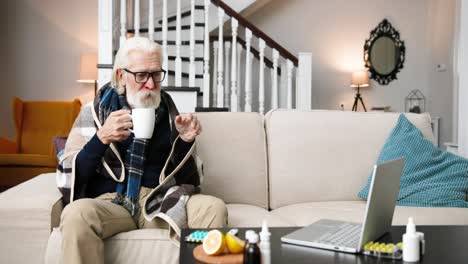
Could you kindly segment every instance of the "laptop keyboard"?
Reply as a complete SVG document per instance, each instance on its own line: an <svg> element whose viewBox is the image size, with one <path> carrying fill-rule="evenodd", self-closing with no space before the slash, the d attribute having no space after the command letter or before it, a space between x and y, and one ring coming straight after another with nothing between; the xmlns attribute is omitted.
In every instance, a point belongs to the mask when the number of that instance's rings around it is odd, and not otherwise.
<svg viewBox="0 0 468 264"><path fill-rule="evenodd" d="M315 241L316 243L329 244L336 246L346 247L357 248L359 241L361 230L361 224L345 223L337 227L340 228L334 232L325 234L320 237Z"/></svg>

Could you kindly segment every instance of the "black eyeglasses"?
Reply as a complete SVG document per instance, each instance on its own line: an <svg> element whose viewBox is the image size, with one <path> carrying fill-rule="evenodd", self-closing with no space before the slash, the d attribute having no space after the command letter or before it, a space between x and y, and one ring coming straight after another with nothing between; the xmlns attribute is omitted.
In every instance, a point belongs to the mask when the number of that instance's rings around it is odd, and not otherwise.
<svg viewBox="0 0 468 264"><path fill-rule="evenodd" d="M125 71L132 74L134 77L135 78L135 82L140 83L145 83L149 80L150 75L155 83L159 83L163 81L165 77L167 71L163 70L151 72L133 72L127 69L122 69Z"/></svg>

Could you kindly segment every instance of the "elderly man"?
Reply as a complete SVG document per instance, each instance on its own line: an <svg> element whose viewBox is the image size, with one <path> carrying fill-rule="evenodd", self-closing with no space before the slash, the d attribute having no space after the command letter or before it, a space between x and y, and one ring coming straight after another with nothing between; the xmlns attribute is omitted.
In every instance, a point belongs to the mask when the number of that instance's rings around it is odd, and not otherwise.
<svg viewBox="0 0 468 264"><path fill-rule="evenodd" d="M63 263L104 263L104 239L121 232L146 228L169 228L172 239L179 239L181 227L221 227L226 225L227 211L223 201L214 197L198 194L201 174L201 164L193 153L195 137L203 130L195 115L179 115L171 97L161 89L160 84L165 77L166 72L161 68L161 51L159 45L145 38L136 37L127 40L116 56L111 83L101 88L93 103L85 106L78 117L70 134L63 155L60 160L57 172L57 183L65 198L72 202L62 212L60 228L63 236L62 249ZM152 139L136 139L130 130L132 126L131 110L135 108L153 108L155 113L155 123Z"/></svg>

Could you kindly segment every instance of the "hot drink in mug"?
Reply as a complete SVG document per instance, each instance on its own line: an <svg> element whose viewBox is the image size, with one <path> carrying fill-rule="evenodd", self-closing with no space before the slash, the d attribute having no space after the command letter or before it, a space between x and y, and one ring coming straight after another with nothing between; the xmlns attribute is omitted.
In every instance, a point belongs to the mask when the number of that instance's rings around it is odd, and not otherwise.
<svg viewBox="0 0 468 264"><path fill-rule="evenodd" d="M153 133L155 122L155 108L136 108L132 110L132 114L131 114L133 125L133 129L129 129L134 135L136 139L150 139Z"/></svg>

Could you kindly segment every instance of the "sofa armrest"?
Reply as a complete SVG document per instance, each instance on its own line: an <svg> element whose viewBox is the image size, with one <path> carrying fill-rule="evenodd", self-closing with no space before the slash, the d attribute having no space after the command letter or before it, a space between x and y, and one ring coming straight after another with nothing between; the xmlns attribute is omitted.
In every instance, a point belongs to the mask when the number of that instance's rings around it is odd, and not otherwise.
<svg viewBox="0 0 468 264"><path fill-rule="evenodd" d="M38 176L3 192L0 195L0 237L2 238L0 242L0 263L37 263L39 259L43 261L49 236L53 227L58 226L61 212L63 208L61 199L62 195L57 189L55 181L55 173L46 173Z"/></svg>
<svg viewBox="0 0 468 264"><path fill-rule="evenodd" d="M60 215L63 208L63 204L61 199L62 195L57 188L56 183L56 173L44 173L25 182L7 190L0 194L0 219L9 212L24 213L24 216L30 215L36 213L41 213L41 220L48 220L40 223L41 225L48 227L49 231L54 227L58 226L60 219ZM34 217L23 218L24 220L29 219L32 221L37 221L38 219ZM2 218L2 224L7 224L4 220ZM33 224L39 224L39 222L37 222Z"/></svg>
<svg viewBox="0 0 468 264"><path fill-rule="evenodd" d="M0 153L3 154L12 154L17 153L17 147L16 142L13 141L3 137L0 137Z"/></svg>

